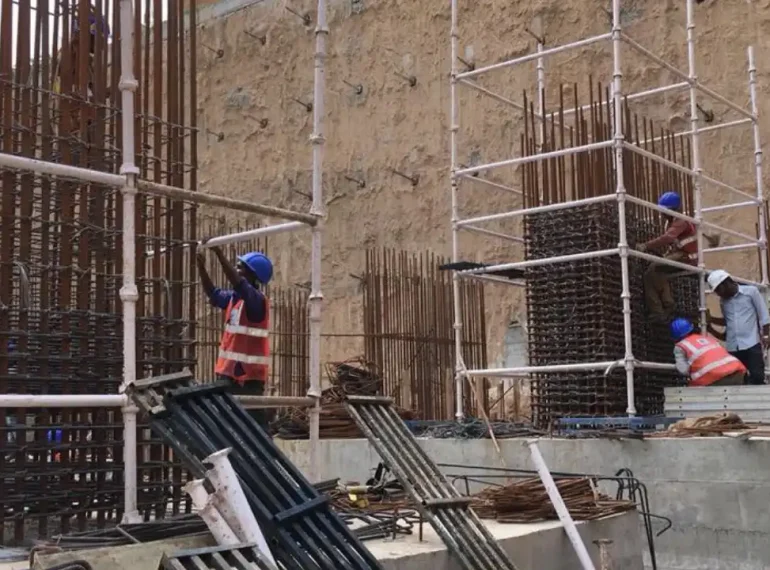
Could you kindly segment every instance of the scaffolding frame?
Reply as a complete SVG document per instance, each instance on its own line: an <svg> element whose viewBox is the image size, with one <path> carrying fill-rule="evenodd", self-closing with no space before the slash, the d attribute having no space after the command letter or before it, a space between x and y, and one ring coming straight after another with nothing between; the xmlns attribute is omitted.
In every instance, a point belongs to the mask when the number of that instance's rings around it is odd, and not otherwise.
<svg viewBox="0 0 770 570"><path fill-rule="evenodd" d="M247 241L256 237L311 228L311 289L309 297L309 362L310 386L306 398L287 398L278 396L242 397L242 402L248 407L275 407L286 405L309 407L310 479L317 480L320 473L318 449L321 396L321 371L320 348L322 319L321 258L323 224L326 213L323 197L324 112L326 41L328 34L326 0L317 0L317 16L315 28L313 130L310 140L313 149L312 178L312 206L307 213L213 195L139 179L139 170L135 163L135 92L140 85L133 71L134 53L134 0L117 0L121 11L120 50L122 71L119 84L122 106L122 163L119 174L94 170L0 152L0 168L28 171L69 179L100 184L120 189L123 208L123 284L120 290L123 315L123 379L117 395L0 395L0 408L48 408L85 407L120 408L123 414L124 432L124 508L123 523L142 522L137 506L137 408L125 393L127 387L136 381L136 309L139 293L136 283L135 244L136 232L134 211L138 193L259 214L291 221L244 232L210 238L198 247L211 247Z"/></svg>
<svg viewBox="0 0 770 570"><path fill-rule="evenodd" d="M462 419L464 382L487 376L514 378L534 373L583 371L606 369L606 374L619 365L626 370L627 414L635 417L634 369L675 370L674 364L638 361L632 351L631 306L629 258L635 257L698 274L700 326L703 332L706 328L706 266L703 254L721 251L726 252L757 248L760 259L760 282L734 276L736 281L768 289L768 256L762 173L762 158L756 89L757 75L753 47L747 47L749 93L751 108L747 110L698 81L695 64L695 39L694 0L686 0L686 37L688 72L681 71L628 36L621 26L621 0L612 0L612 31L547 49L538 37L536 52L512 59L466 71L458 69L460 39L458 26L459 0L451 0L450 141L452 252L453 263L460 260L459 231L465 230L513 241L524 241L519 237L481 228L477 224L585 205L616 201L619 215L619 238L617 248L494 265L472 270L456 271L453 278L456 374L455 381L457 420ZM620 256L622 280L622 303L625 353L623 358L615 361L471 370L465 366L462 354L462 323L460 309L459 279L466 278L493 280L487 273L509 269L518 269L615 255ZM545 119L544 87L545 83L545 57L603 42L611 43L613 62L611 90L613 136L610 140L463 168L458 163L459 104L458 86L463 85L517 110L524 110L523 106L476 83L473 79L490 72L510 68L523 63L536 62L538 95L535 116L541 125L540 140L544 139ZM464 219L460 218L458 195L460 181L468 181L518 193L516 189L480 178L480 174L500 167L520 165L610 147L614 148L615 193L606 195ZM692 168L677 164L626 140L622 120L622 102L683 89L689 90L690 130L673 134L691 137ZM696 226L698 249L697 267L630 249L627 240L626 207L628 202L692 222ZM623 175L623 153L625 149L683 173L692 179L694 191L694 217L663 209L656 204L627 195ZM755 193L751 194L704 173L700 160L699 134L751 124L754 146ZM622 49L624 45L649 59L679 78L680 82L626 95L622 91ZM758 212L758 235L754 237L704 220L703 213L754 206ZM698 93L725 105L743 118L701 128L698 113ZM702 193L704 182L739 195L743 201L705 208L702 204ZM704 249L703 228L743 239L744 243ZM520 285L524 283L497 278L497 282ZM584 106L565 110L564 115L574 114Z"/></svg>

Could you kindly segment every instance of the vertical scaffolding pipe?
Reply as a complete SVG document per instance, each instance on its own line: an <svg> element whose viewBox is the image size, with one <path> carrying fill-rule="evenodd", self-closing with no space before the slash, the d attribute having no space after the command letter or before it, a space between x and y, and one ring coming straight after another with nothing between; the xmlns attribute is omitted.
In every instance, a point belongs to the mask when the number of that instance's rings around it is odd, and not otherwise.
<svg viewBox="0 0 770 570"><path fill-rule="evenodd" d="M537 60L537 77L538 99L538 115L540 119L540 139L539 143L540 152L545 152L543 146L546 135L546 124L547 122L545 114L545 74L544 59L541 55ZM544 45L541 39L537 40L537 54L543 53ZM543 202L542 188L541 187L540 203Z"/></svg>
<svg viewBox="0 0 770 570"><path fill-rule="evenodd" d="M763 154L761 143L757 97L757 72L754 55L754 49L752 45L748 49L750 101L751 99L751 111L753 115L752 122L754 138L754 149L756 180L756 195L759 202L758 206L759 240L761 271L761 282L763 286L768 287L767 233L766 228L767 221L765 217L762 162Z"/></svg>
<svg viewBox="0 0 770 570"><path fill-rule="evenodd" d="M122 107L122 149L123 161L120 171L127 180L122 188L123 224L123 283L120 290L123 312L123 353L124 377L120 393L136 380L136 304L139 296L135 280L136 267L135 262L135 210L136 182L139 171L134 161L135 151L135 130L134 94L138 86L133 70L133 0L120 0L121 77L119 84ZM125 489L123 523L142 522L137 507L137 417L138 409L129 398L126 405L122 410L124 422L124 483Z"/></svg>
<svg viewBox="0 0 770 570"><path fill-rule="evenodd" d="M456 264L459 260L459 236L458 188L459 180L456 174L457 164L457 134L459 130L459 123L457 93L457 78L458 70L457 66L459 43L458 18L458 0L451 0L451 28L450 33L451 41L450 104L450 166L452 238L452 262ZM465 377L462 350L462 323L459 274L454 271L452 284L453 290L455 357L455 416L458 421L462 420L464 416L463 403L463 382Z"/></svg>
<svg viewBox="0 0 770 570"><path fill-rule="evenodd" d="M626 209L626 192L623 168L624 136L622 121L622 76L621 55L622 39L621 35L620 0L613 0L612 22L613 70L614 134L616 189L619 219L619 241L618 245L620 254L622 278L622 297L624 329L625 353L624 359L625 365L627 389L627 412L630 417L636 415L634 388L634 362L632 338L631 310L628 243L627 238Z"/></svg>
<svg viewBox="0 0 770 570"><path fill-rule="evenodd" d="M688 63L688 72L690 107L691 140L692 158L692 179L694 191L695 212L697 244L698 249L697 258L697 264L700 269L705 269L703 246L702 215L702 193L701 176L702 172L700 159L699 136L699 118L697 104L697 90L696 86L697 78L695 63L695 29L693 0L686 0L686 16ZM706 333L706 306L705 285L706 273L699 274L699 317L701 332Z"/></svg>
<svg viewBox="0 0 770 570"><path fill-rule="evenodd" d="M312 228L311 243L311 291L308 302L309 308L310 345L309 349L310 381L308 396L315 398L315 404L309 411L309 425L311 481L320 481L320 460L318 447L320 432L321 365L320 359L321 315L323 296L321 286L321 273L322 269L321 256L323 217L326 213L323 198L323 165L325 137L323 133L326 47L326 40L329 32L326 15L326 0L318 0L317 21L315 30L316 42L314 60L314 104L313 133L311 137L313 148L312 197L311 213L319 218L319 223Z"/></svg>

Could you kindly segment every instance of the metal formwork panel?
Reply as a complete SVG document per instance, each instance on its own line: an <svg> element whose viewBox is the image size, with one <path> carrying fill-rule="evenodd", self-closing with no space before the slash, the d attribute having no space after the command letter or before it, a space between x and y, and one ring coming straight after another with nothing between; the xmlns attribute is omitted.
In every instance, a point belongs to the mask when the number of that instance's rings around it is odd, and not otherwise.
<svg viewBox="0 0 770 570"><path fill-rule="evenodd" d="M713 414L730 413L735 413L745 422L768 424L770 420L770 385L757 386L735 386L678 387L665 389L665 415L674 418L694 418Z"/></svg>
<svg viewBox="0 0 770 570"><path fill-rule="evenodd" d="M516 568L469 505L470 499L462 496L447 480L421 447L392 407L393 402L390 398L357 396L349 396L346 400L346 408L387 466L401 482L425 518L432 526L464 570L515 570Z"/></svg>
<svg viewBox="0 0 770 570"><path fill-rule="evenodd" d="M196 477L204 477L206 470L202 462L210 454L225 448L232 448L230 459L256 518L268 541L275 557L287 570L364 570L381 568L376 559L329 506L327 497L320 494L285 456L236 399L221 385L198 385L188 371L137 381L128 392L140 408L149 414L152 429L166 441Z"/></svg>
<svg viewBox="0 0 770 570"><path fill-rule="evenodd" d="M278 568L269 561L265 559L254 545L241 545L237 546L225 546L182 551L171 555L164 555L159 566L158 570L278 570Z"/></svg>

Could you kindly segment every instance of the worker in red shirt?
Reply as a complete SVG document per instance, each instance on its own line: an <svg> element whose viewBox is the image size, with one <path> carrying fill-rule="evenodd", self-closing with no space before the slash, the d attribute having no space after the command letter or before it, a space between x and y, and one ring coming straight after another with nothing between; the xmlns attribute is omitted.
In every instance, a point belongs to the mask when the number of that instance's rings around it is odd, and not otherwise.
<svg viewBox="0 0 770 570"><path fill-rule="evenodd" d="M269 303L261 289L272 279L273 267L269 258L262 253L252 252L238 257L237 268L232 265L218 247L212 249L233 289L225 290L215 287L205 267L205 259L202 252L198 252L197 263L203 289L212 305L225 311L225 329L222 335L215 372L219 381L227 384L232 394L259 396L264 395L269 371L270 358L268 332L269 328ZM250 414L267 433L268 423L265 409L250 410Z"/></svg>
<svg viewBox="0 0 770 570"><path fill-rule="evenodd" d="M638 245L637 249L642 252L650 251L662 254L663 258L697 267L698 249L696 227L692 222L669 215L666 219L666 229L663 234L645 243ZM669 322L675 309L675 303L669 281L673 274L679 273L683 270L668 265L653 263L644 274L645 300L651 321L662 323ZM658 201L658 206L677 212L681 211L681 197L677 192L669 191L661 195ZM713 248L718 244L718 237L704 235Z"/></svg>

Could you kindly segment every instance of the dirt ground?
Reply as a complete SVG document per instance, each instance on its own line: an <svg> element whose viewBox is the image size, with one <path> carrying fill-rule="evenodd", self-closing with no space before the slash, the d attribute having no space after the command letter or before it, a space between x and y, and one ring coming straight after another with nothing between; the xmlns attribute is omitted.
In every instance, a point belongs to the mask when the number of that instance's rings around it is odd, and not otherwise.
<svg viewBox="0 0 770 570"><path fill-rule="evenodd" d="M450 255L451 242L449 166L449 0L330 0L327 68L325 182L328 215L324 240L325 331L361 330L361 293L354 275L362 271L365 247L380 246ZM201 22L198 59L199 127L225 137L200 134L200 190L302 210L309 208L312 114L304 105L312 101L315 4L312 0L266 0L230 14ZM460 0L460 52L466 62L481 66L533 52L536 44L528 28L545 37L547 47L610 31L610 2L603 0ZM770 72L770 0L708 0L695 6L698 41L696 63L698 78L740 105L749 106L746 47L754 44L758 66L760 116L769 112L768 79ZM462 88L458 162L467 165L515 157L523 124L520 112ZM625 0L621 15L628 34L679 68L687 70L684 0ZM702 163L707 174L754 193L753 142L751 129L743 127L702 135ZM549 107L557 101L558 85L577 83L585 94L589 75L606 85L612 78L612 57L608 42L560 54L546 62L546 88ZM522 290L492 285L487 294L490 364L500 363L505 330L511 320L524 318ZM286 284L308 281L309 237L301 234L271 240L278 282ZM686 90L650 97L636 103L634 109L672 130L689 129L689 94ZM628 93L677 82L681 79L624 47L623 90ZM459 194L462 216L505 211L521 206L516 196L481 186L464 184ZM523 259L520 246L473 234L462 234L461 255L470 261L503 262ZM517 101L535 88L535 63L483 76L479 83ZM759 277L756 251L711 254L706 261L751 278ZM745 208L712 215L709 219L752 235L755 231L756 210ZM717 123L741 118L722 104L702 96L701 106ZM713 186L704 187L705 206L744 200ZM362 348L348 341L327 344L326 357L343 358L359 353ZM517 168L495 170L490 179L517 187L521 178ZM770 139L770 119L760 120L765 147ZM392 172L420 176L416 185ZM312 24L306 26L301 17L307 13ZM489 229L511 230L502 223ZM214 7L222 11L228 3L220 2Z"/></svg>

